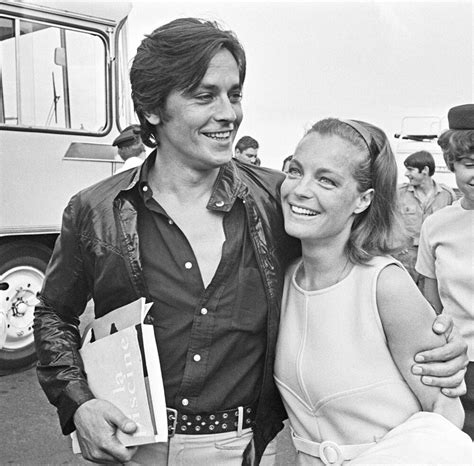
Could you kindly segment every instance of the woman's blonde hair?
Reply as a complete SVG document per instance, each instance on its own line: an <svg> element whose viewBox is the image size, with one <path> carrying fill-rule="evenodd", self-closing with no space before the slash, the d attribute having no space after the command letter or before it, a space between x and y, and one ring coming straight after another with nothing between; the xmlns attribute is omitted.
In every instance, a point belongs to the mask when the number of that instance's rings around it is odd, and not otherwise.
<svg viewBox="0 0 474 466"><path fill-rule="evenodd" d="M338 136L358 149L361 155L358 162L354 166L353 175L358 184L359 193L374 188L374 195L372 201L367 209L356 215L346 248L349 259L354 263L366 263L373 257L377 255L393 254L403 247L406 239L398 208L397 179L397 169L396 162L387 137L381 129L365 122L354 120L341 120L333 118L327 118L318 122L311 127L307 134L315 132L321 135Z"/></svg>

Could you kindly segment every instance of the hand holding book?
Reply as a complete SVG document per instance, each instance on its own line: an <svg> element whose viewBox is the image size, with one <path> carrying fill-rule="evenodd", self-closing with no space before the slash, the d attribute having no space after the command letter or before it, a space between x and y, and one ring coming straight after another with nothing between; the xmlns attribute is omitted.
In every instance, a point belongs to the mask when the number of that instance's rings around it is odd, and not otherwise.
<svg viewBox="0 0 474 466"><path fill-rule="evenodd" d="M117 438L117 432L120 431L126 434L133 434L137 429L137 424L125 416L121 410L111 403L107 401L98 399L94 399L86 402L79 407L74 416L74 421L76 426L77 438L83 457L90 461L99 462L113 462L124 463L130 461L136 451L137 447L127 447Z"/></svg>

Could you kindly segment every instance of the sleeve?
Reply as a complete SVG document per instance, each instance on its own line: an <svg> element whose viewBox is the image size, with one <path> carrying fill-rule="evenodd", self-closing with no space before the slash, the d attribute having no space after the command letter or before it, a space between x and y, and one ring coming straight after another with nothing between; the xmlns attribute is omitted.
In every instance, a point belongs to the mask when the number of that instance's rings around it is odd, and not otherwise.
<svg viewBox="0 0 474 466"><path fill-rule="evenodd" d="M37 372L39 381L48 399L57 409L63 434L67 435L74 430L73 415L80 405L94 397L88 386L79 351L80 344L79 317L84 310L89 296L86 277L76 225L74 203L78 201L72 198L64 212L60 236L57 241L47 270L44 285L39 297L40 303L35 307L34 330L35 343L38 359Z"/></svg>
<svg viewBox="0 0 474 466"><path fill-rule="evenodd" d="M425 221L422 225L420 236L417 258L415 268L417 272L429 278L436 279L436 271L435 266L436 252L434 247L430 241L430 229L429 231L430 221Z"/></svg>

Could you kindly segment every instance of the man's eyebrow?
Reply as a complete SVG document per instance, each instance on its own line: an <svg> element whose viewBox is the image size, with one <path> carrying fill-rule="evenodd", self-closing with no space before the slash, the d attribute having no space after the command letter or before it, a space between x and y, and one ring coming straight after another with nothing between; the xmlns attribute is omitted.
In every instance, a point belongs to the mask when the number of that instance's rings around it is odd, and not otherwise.
<svg viewBox="0 0 474 466"><path fill-rule="evenodd" d="M196 88L196 90L200 90L217 91L219 90L219 86L217 86L213 84L200 83ZM239 84L241 83L237 83L232 86L231 86L230 90L235 90L237 89L239 90L243 87Z"/></svg>

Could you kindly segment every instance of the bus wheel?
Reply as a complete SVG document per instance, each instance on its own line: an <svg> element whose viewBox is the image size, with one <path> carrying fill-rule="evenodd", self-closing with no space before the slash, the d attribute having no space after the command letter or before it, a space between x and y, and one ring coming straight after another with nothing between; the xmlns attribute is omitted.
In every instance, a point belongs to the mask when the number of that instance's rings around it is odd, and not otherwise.
<svg viewBox="0 0 474 466"><path fill-rule="evenodd" d="M49 248L43 245L29 241L23 241L0 245L0 282L8 284L8 289L0 292L0 351L0 375L31 367L36 360L33 332L33 326L34 308L37 302L37 294L41 289L45 274L46 267L52 252Z"/></svg>

